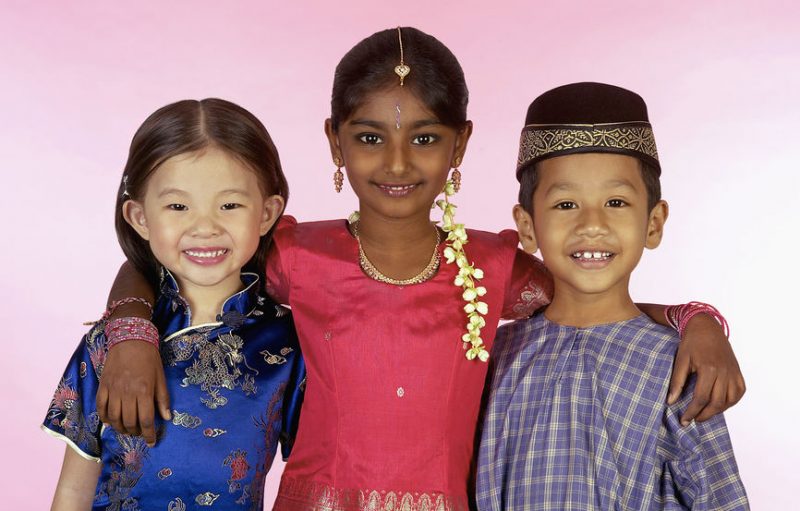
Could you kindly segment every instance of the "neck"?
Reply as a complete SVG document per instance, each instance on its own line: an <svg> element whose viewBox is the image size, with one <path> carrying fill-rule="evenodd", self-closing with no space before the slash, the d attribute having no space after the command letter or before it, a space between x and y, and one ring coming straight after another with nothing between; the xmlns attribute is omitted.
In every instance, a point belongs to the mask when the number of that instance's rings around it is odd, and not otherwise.
<svg viewBox="0 0 800 511"><path fill-rule="evenodd" d="M371 263L384 275L400 280L414 277L427 266L434 252L437 233L429 217L429 211L424 211L412 218L394 219L363 211L360 215L358 233L364 251Z"/></svg>
<svg viewBox="0 0 800 511"><path fill-rule="evenodd" d="M228 279L216 285L210 286L199 286L189 282L183 282L179 278L180 292L181 296L188 302L191 313L191 326L202 324L217 322L217 315L221 314L224 303L228 298L240 290L244 287L240 279L237 274L236 280Z"/></svg>
<svg viewBox="0 0 800 511"><path fill-rule="evenodd" d="M547 319L561 325L579 327L586 327L628 320L637 316L641 313L629 295L626 282L623 290L617 292L607 291L599 293L583 293L556 281L553 300L544 313Z"/></svg>

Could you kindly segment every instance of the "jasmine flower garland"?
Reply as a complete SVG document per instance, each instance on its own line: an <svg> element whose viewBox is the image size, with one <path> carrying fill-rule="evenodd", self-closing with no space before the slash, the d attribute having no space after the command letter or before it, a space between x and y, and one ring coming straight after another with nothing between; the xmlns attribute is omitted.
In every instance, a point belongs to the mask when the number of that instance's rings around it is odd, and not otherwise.
<svg viewBox="0 0 800 511"><path fill-rule="evenodd" d="M445 241L448 246L443 251L446 263L451 265L454 261L459 269L458 274L454 280L455 285L463 288L462 298L467 302L463 309L467 315L466 332L462 337L467 360L473 360L477 358L484 363L489 359L489 353L480 335L481 330L486 324L484 317L488 312L488 305L479 299L486 294L486 288L482 286L476 286L476 282L482 279L484 275L482 270L469 263L463 247L468 243L468 238L464 224L455 223L454 216L456 205L450 202L448 198L455 194L455 189L452 180L448 180L443 190L444 198L436 201L436 205L443 211L442 230L448 235Z"/></svg>

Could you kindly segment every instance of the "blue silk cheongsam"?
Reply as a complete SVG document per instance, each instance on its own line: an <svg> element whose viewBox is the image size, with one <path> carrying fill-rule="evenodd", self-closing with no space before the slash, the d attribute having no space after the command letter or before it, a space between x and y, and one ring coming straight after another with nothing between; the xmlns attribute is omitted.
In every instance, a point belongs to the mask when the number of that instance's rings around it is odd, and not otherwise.
<svg viewBox="0 0 800 511"><path fill-rule="evenodd" d="M284 457L288 456L297 426L306 372L289 311L258 295L258 278L253 274L241 274L245 289L227 299L215 323L192 326L190 312L172 276L165 272L152 319L162 334L161 354L172 405L172 419L169 423L156 418L158 440L155 448L149 448L141 437L122 436L99 422L95 398L107 351L102 322L94 327L82 340L59 383L42 429L64 440L83 457L103 463L92 509L130 511L208 509L262 509L265 477L271 465L280 438Z"/></svg>

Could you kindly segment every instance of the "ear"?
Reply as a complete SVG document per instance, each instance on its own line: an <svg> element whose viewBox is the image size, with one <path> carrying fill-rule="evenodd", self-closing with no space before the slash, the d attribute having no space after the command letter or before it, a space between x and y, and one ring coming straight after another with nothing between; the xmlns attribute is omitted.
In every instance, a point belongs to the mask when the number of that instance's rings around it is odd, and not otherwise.
<svg viewBox="0 0 800 511"><path fill-rule="evenodd" d="M126 200L122 206L122 213L125 220L144 240L149 240L149 228L148 228L143 206L140 202L133 200Z"/></svg>
<svg viewBox="0 0 800 511"><path fill-rule="evenodd" d="M339 143L338 135L334 129L330 118L325 120L324 129L327 138L328 138L332 159L337 166L344 166L344 161Z"/></svg>
<svg viewBox="0 0 800 511"><path fill-rule="evenodd" d="M516 224L519 238L525 252L532 254L538 250L538 243L537 243L534 230L532 216L518 204L513 207L512 214Z"/></svg>
<svg viewBox="0 0 800 511"><path fill-rule="evenodd" d="M648 223L648 227L647 236L645 242L645 247L649 249L654 249L659 246L663 235L664 226L668 216L669 210L667 202L661 199L654 207L650 213Z"/></svg>
<svg viewBox="0 0 800 511"><path fill-rule="evenodd" d="M451 167L459 167L462 163L469 139L470 139L473 129L473 122L468 120L460 130L456 133L456 141L452 159L451 162Z"/></svg>
<svg viewBox="0 0 800 511"><path fill-rule="evenodd" d="M272 227L280 217L285 207L285 200L279 195L272 195L265 198L263 205L263 214L259 228L260 236L264 236Z"/></svg>

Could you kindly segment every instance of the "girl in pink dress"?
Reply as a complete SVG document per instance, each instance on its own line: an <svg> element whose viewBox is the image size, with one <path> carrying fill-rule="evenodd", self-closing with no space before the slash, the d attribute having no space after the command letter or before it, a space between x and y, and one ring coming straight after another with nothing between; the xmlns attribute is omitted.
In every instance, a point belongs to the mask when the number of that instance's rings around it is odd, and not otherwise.
<svg viewBox="0 0 800 511"><path fill-rule="evenodd" d="M274 510L460 510L469 508L468 485L478 415L491 343L499 320L526 317L549 300L553 282L539 261L517 249L518 237L512 230L498 234L464 229L452 221L452 204L440 202L446 217L441 229L430 221L431 208L444 189L452 195L460 179L459 170L473 126L466 116L468 94L461 67L451 52L437 39L411 27L377 32L351 49L337 66L333 88L331 117L324 125L336 170L333 184L340 191L345 167L349 184L359 198L359 219L301 223L285 217L275 232L267 266L267 290L277 301L291 306L308 371L307 384L297 441L284 472ZM144 343L121 343L109 356L104 375L107 392L98 398L109 422L136 427L136 402L151 402L159 365ZM715 332L685 345L693 357L705 356L717 370L729 370L731 377L718 382L727 392L741 376L725 339ZM148 294L135 277L133 286L116 285L111 297ZM146 389L138 393L125 389L124 378ZM658 317L660 307L646 311ZM131 274L117 279L131 283Z"/></svg>

